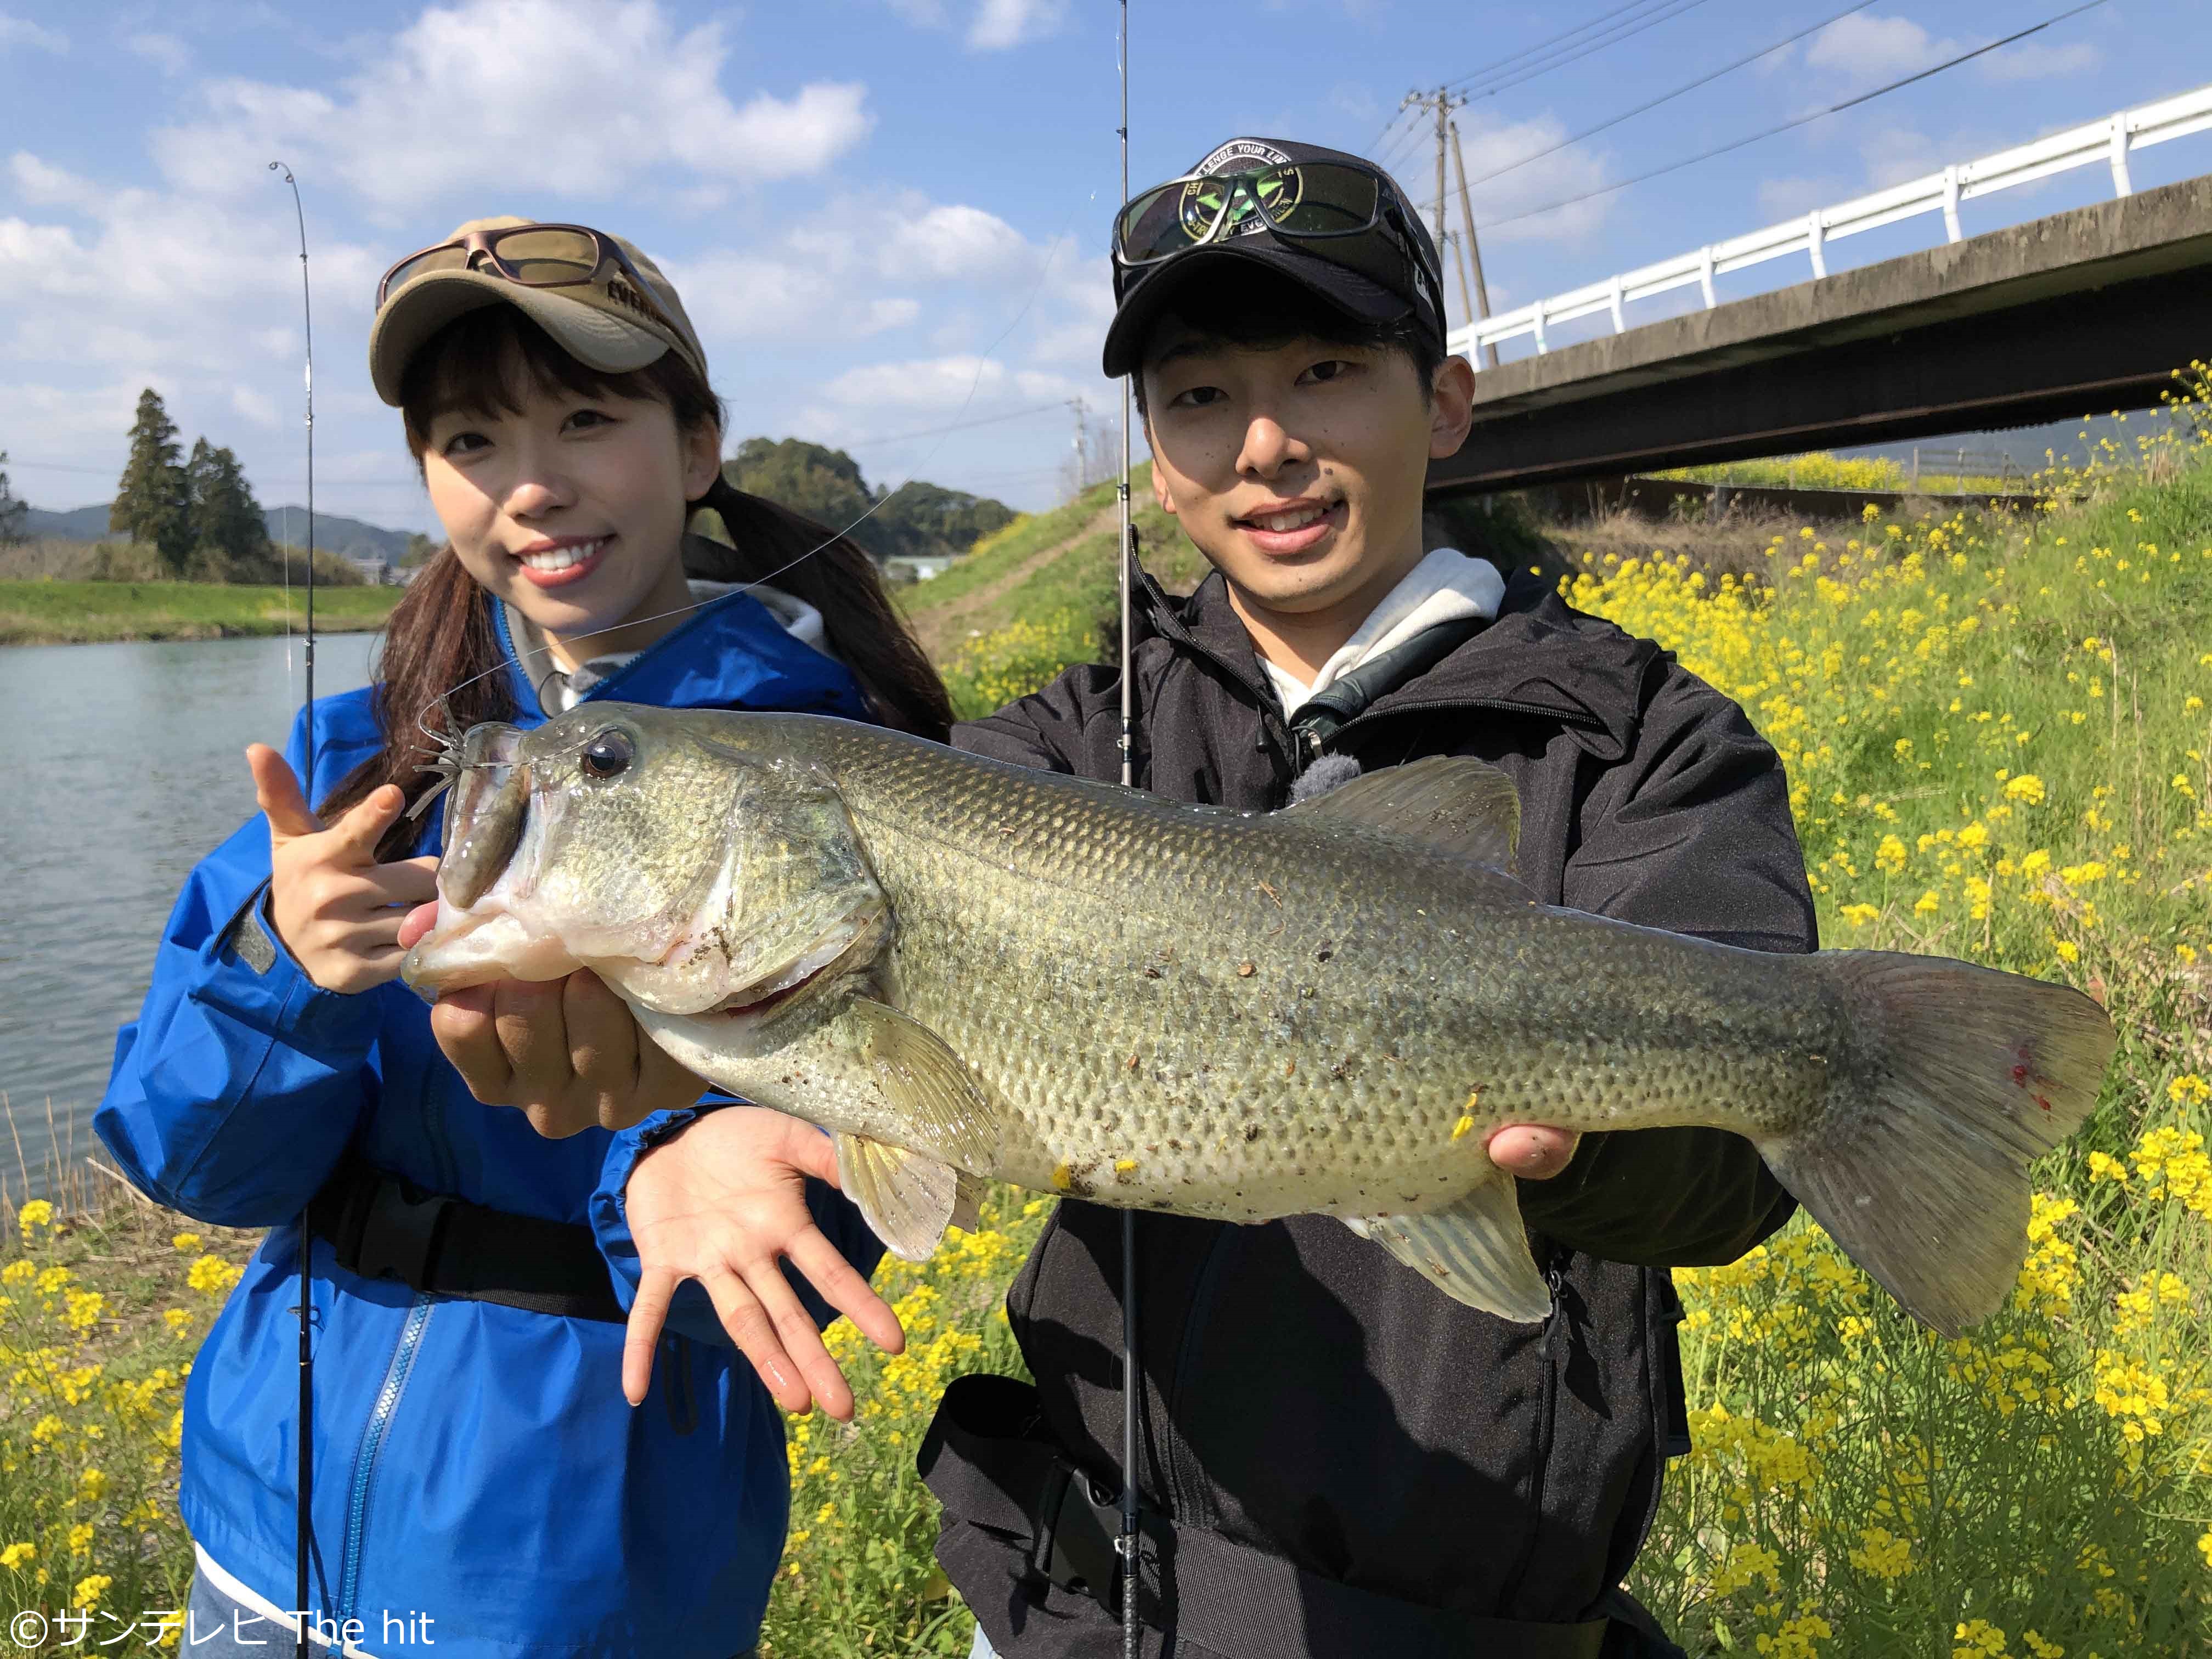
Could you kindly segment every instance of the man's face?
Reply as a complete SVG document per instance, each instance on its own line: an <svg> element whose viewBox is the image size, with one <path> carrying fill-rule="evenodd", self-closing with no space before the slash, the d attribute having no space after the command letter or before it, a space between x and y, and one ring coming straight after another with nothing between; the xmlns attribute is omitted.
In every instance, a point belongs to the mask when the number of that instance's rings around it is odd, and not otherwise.
<svg viewBox="0 0 2212 1659"><path fill-rule="evenodd" d="M1224 574L1242 605L1315 623L1340 610L1357 622L1420 559L1423 490L1429 459L1455 452L1468 427L1473 374L1462 359L1449 359L1437 374L1433 398L1425 396L1411 359L1399 349L1343 345L1308 338L1267 349L1239 347L1168 319L1149 343L1144 373L1155 494L1203 555Z"/></svg>

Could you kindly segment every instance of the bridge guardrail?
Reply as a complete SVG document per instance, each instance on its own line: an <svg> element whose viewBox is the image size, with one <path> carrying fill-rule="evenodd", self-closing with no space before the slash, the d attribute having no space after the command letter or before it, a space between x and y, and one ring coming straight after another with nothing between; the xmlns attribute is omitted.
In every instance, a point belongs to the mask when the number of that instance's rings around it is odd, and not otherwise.
<svg viewBox="0 0 2212 1659"><path fill-rule="evenodd" d="M1778 258L1807 253L1815 279L1828 275L1824 247L1829 242L1925 214L1941 212L1949 243L1962 240L1959 204L2085 166L2109 165L2117 197L2133 193L2127 158L2135 150L2212 129L2211 84L1826 208L1464 325L1448 335L1449 349L1467 357L1481 373L1484 347L1532 336L1537 353L1547 351L1547 327L1609 312L1614 333L1626 331L1626 305L1686 287L1698 286L1706 309L1717 306L1714 277Z"/></svg>

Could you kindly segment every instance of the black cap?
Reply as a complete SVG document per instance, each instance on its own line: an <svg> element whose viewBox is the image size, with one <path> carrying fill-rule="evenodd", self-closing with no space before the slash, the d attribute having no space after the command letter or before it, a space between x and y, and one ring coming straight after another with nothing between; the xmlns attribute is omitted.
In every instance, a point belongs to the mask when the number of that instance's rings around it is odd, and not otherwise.
<svg viewBox="0 0 2212 1659"><path fill-rule="evenodd" d="M1156 263L1133 267L1115 262L1114 280L1117 308L1103 347L1103 372L1111 378L1133 373L1147 332L1197 271L1218 272L1221 261L1240 259L1279 272L1359 322L1383 325L1415 315L1442 349L1444 337L1441 263L1432 237L1394 179L1362 157L1314 145L1267 138L1237 137L1214 149L1184 176L1208 176L1250 171L1255 167L1324 161L1348 164L1380 173L1384 189L1383 224L1364 235L1319 240L1280 235L1255 215L1248 228ZM1358 270L1338 260L1356 256Z"/></svg>

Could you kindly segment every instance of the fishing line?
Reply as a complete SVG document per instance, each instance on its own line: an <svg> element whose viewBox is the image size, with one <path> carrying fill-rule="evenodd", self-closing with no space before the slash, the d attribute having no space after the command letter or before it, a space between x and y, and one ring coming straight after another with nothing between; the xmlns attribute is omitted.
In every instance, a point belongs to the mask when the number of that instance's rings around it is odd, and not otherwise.
<svg viewBox="0 0 2212 1659"><path fill-rule="evenodd" d="M732 587L732 592L750 592L849 535L917 478L954 432L963 428L957 421L974 400L985 368L993 362L996 350L1025 319L1041 294L1061 246L1072 237L1072 223L1055 236L1037 278L1020 310L979 356L967 394L955 413L956 424L939 428L939 441L910 468L900 483L872 504L868 509L830 538L760 576ZM688 614L698 608L695 603L641 617L628 618L604 628L564 637L563 646L642 623ZM444 690L434 702L440 706L453 694L507 667L503 663ZM515 666L536 656L551 654L551 644L518 652ZM427 717L427 708L417 719Z"/></svg>

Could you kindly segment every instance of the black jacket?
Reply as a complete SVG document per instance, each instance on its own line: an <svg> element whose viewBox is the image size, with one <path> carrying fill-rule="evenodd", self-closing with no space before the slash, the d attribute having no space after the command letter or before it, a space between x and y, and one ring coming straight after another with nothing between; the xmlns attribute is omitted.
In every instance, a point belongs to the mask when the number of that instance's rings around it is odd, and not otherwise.
<svg viewBox="0 0 2212 1659"><path fill-rule="evenodd" d="M1555 1314L1545 1327L1516 1325L1453 1303L1334 1218L1310 1215L1253 1227L1146 1213L1139 1235L1144 1502L1181 1528L1204 1528L1324 1577L1455 1614L1562 1623L1591 1619L1626 1571L1650 1525L1669 1445L1686 1449L1670 1267L1731 1261L1784 1224L1795 1206L1746 1139L1718 1130L1683 1128L1589 1134L1560 1177L1521 1185L1521 1209L1554 1291ZM1518 874L1545 902L1760 950L1814 949L1814 919L1780 761L1735 704L1682 669L1661 647L1573 610L1523 575L1493 623L1343 727L1329 744L1370 770L1438 753L1476 756L1504 769L1521 793ZM1218 574L1182 602L1144 581L1136 664L1139 785L1169 797L1261 811L1284 805L1295 769L1283 714ZM1036 1382L1042 1429L1110 1489L1120 1463L1120 1211L1065 1200L1008 1297L1009 1316ZM1007 1659L1118 1653L1110 1613L1085 1597L1045 1587L1004 1528L949 1511L938 1553ZM1006 760L1101 779L1119 778L1119 686L1113 671L1094 665L954 733L957 745Z"/></svg>

